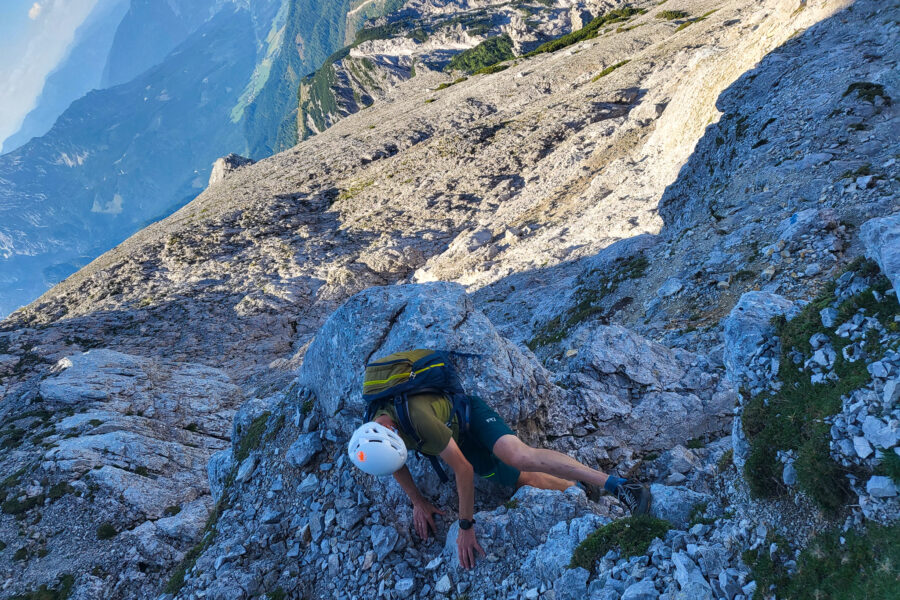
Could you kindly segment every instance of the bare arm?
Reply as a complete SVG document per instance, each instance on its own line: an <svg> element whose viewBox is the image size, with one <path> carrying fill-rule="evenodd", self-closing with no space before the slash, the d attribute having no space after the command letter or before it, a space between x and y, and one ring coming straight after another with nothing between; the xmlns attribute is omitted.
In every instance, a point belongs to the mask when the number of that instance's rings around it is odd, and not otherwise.
<svg viewBox="0 0 900 600"><path fill-rule="evenodd" d="M455 441L451 438L446 448L441 452L440 456L454 471L457 486L459 501L459 518L471 520L474 514L474 471L471 465L464 456Z"/></svg>
<svg viewBox="0 0 900 600"><path fill-rule="evenodd" d="M393 474L395 479L410 499L413 505L413 517L414 527L419 536L423 539L427 539L430 530L437 534L437 528L433 519L433 513L444 515L445 513L434 506L422 495L415 484L408 467L404 466Z"/></svg>
<svg viewBox="0 0 900 600"><path fill-rule="evenodd" d="M454 440L450 439L449 443L440 456L454 471L457 485L459 500L459 517L463 519L472 520L474 515L474 471L471 465L464 456ZM476 555L480 553L482 557L486 555L477 540L474 527L467 530L459 530L457 538L458 554L461 565L467 569L475 566Z"/></svg>
<svg viewBox="0 0 900 600"><path fill-rule="evenodd" d="M404 491L411 501L414 506L426 501L418 489L407 466L405 465L393 474L394 478Z"/></svg>

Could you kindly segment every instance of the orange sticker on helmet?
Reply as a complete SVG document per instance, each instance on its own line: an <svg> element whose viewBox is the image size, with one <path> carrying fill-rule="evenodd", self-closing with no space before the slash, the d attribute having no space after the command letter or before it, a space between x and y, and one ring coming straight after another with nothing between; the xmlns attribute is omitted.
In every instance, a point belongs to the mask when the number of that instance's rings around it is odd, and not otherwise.
<svg viewBox="0 0 900 600"><path fill-rule="evenodd" d="M366 458L364 453L363 451L359 451L357 454L357 459L358 457L359 462L365 462Z"/></svg>

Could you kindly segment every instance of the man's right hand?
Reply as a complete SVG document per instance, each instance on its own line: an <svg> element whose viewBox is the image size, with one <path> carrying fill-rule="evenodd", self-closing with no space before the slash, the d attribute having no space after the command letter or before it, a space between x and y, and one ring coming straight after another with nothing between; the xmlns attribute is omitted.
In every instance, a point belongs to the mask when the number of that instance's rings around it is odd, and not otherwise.
<svg viewBox="0 0 900 600"><path fill-rule="evenodd" d="M445 515L445 512L440 510L427 501L423 501L413 505L413 522L416 533L424 540L428 538L430 531L436 534L437 530L433 517L434 514Z"/></svg>

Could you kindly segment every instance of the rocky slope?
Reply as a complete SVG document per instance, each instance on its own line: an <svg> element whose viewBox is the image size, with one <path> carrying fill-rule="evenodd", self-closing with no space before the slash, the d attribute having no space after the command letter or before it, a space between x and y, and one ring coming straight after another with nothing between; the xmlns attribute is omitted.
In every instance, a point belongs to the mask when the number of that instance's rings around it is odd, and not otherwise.
<svg viewBox="0 0 900 600"><path fill-rule="evenodd" d="M346 118L287 152L231 171L177 214L140 232L5 321L0 338L3 431L6 513L0 516L4 593L70 585L76 597L346 597L747 598L792 574L800 582L810 538L837 525L852 543L861 524L894 522L900 512L889 469L896 439L898 176L895 150L899 9L876 2L670 2L594 38L437 90L447 76L426 72L396 86L396 96ZM480 484L478 519L489 558L467 575L453 564L455 527L442 525L438 545L413 541L401 492L394 484L361 477L344 460L345 435L358 421L358 368L369 357L412 345L440 346L455 351L469 389L489 399L526 439L559 448L603 468L636 473L656 483L656 512L674 527L631 557L614 548L567 570L575 548L597 527L615 526L623 511L610 499L591 504L578 490L556 493L521 490L513 499ZM454 507L453 490L415 463L421 486L443 506ZM796 405L799 429L768 409ZM79 518L75 546L60 532L74 514ZM830 489L811 473L837 473ZM845 267L864 252L876 263ZM771 577L758 566L764 558L778 565ZM806 404L821 393L827 412ZM236 410L230 436L223 423Z"/></svg>

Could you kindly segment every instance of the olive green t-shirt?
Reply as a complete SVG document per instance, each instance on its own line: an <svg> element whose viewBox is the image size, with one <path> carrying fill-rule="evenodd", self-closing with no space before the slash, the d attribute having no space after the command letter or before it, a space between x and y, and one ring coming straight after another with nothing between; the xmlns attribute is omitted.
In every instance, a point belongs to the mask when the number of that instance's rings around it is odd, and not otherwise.
<svg viewBox="0 0 900 600"><path fill-rule="evenodd" d="M424 454L438 456L446 447L451 437L458 442L459 440L457 419L453 416L451 427L446 424L451 420L452 408L452 403L444 396L432 394L421 394L408 397L408 409L411 422L423 444L419 450ZM416 445L413 439L400 430L399 423L393 403L386 403L376 411L375 418L387 414L398 426L398 433L408 449L416 449Z"/></svg>

